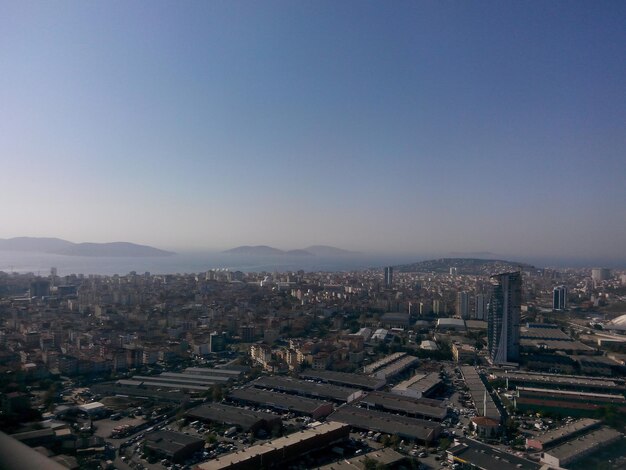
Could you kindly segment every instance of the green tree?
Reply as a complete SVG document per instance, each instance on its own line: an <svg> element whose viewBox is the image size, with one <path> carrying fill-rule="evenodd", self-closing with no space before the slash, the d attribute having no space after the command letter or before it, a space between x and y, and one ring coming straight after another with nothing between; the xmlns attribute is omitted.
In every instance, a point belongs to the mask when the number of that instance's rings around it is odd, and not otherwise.
<svg viewBox="0 0 626 470"><path fill-rule="evenodd" d="M214 384L212 388L212 399L217 402L222 401L223 397L223 392L222 388L220 384Z"/></svg>
<svg viewBox="0 0 626 470"><path fill-rule="evenodd" d="M44 394L43 397L43 402L47 409L51 410L53 407L57 397L58 386L56 383L52 383Z"/></svg>
<svg viewBox="0 0 626 470"><path fill-rule="evenodd" d="M385 468L385 466L381 464L381 463L374 459L369 457L365 457L362 462L364 470L380 470Z"/></svg>
<svg viewBox="0 0 626 470"><path fill-rule="evenodd" d="M445 438L441 438L439 442L439 449L444 450L448 449L450 447L451 443L450 439L443 437Z"/></svg>

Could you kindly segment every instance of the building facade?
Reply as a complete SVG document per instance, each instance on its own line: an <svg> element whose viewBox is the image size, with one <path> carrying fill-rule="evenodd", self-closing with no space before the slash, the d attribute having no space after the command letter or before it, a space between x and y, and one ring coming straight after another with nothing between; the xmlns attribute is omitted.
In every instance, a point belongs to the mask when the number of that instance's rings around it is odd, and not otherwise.
<svg viewBox="0 0 626 470"><path fill-rule="evenodd" d="M475 319L480 320L485 320L487 316L487 307L488 303L485 294L476 294L475 303Z"/></svg>
<svg viewBox="0 0 626 470"><path fill-rule="evenodd" d="M556 286L553 291L553 310L565 310L567 307L567 297L568 291L566 286Z"/></svg>
<svg viewBox="0 0 626 470"><path fill-rule="evenodd" d="M384 268L384 284L386 288L391 288L393 284L393 267L389 266Z"/></svg>
<svg viewBox="0 0 626 470"><path fill-rule="evenodd" d="M463 319L469 319L469 293L462 291L457 293L456 310L457 316Z"/></svg>
<svg viewBox="0 0 626 470"><path fill-rule="evenodd" d="M520 271L491 276L492 290L488 308L488 343L490 360L495 364L519 361L520 331L519 327L522 296L521 292L522 280Z"/></svg>

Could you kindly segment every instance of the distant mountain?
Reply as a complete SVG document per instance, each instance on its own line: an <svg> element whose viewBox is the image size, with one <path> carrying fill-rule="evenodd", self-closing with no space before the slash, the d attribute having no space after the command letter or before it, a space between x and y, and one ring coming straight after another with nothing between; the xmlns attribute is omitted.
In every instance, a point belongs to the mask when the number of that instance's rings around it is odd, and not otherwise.
<svg viewBox="0 0 626 470"><path fill-rule="evenodd" d="M357 253L330 246L317 245L302 249L298 249L286 251L263 245L259 246L241 246L224 251L226 253L253 256L275 256L279 255L290 256L318 256L322 257L341 256L355 254Z"/></svg>
<svg viewBox="0 0 626 470"><path fill-rule="evenodd" d="M534 269L534 266L525 263L502 260L471 258L442 258L437 259L396 266L395 269L400 272L424 272L449 273L450 268L456 267L458 274L490 275L508 271L512 271Z"/></svg>
<svg viewBox="0 0 626 470"><path fill-rule="evenodd" d="M125 242L101 243L75 243L56 238L18 237L9 239L0 239L0 251L16 251L53 254L69 256L102 257L151 257L168 256L175 253L148 246Z"/></svg>
<svg viewBox="0 0 626 470"><path fill-rule="evenodd" d="M335 247L323 245L314 245L309 247L305 248L305 250L317 256L337 256L354 255L359 253Z"/></svg>
<svg viewBox="0 0 626 470"><path fill-rule="evenodd" d="M306 250L302 249L294 249L296 250L291 250L284 252L285 255L290 256L314 256L314 254Z"/></svg>
<svg viewBox="0 0 626 470"><path fill-rule="evenodd" d="M224 253L237 254L242 255L265 256L269 256L282 255L286 253L281 250L271 247L263 245L258 246L241 246L224 251Z"/></svg>

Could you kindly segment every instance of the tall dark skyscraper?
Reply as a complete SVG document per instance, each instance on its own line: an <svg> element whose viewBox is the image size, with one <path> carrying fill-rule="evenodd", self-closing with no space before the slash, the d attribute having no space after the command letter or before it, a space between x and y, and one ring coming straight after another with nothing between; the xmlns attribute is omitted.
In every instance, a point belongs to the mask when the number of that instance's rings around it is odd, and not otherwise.
<svg viewBox="0 0 626 470"><path fill-rule="evenodd" d="M393 283L393 267L389 266L384 268L384 283L386 288L391 288L391 287Z"/></svg>
<svg viewBox="0 0 626 470"><path fill-rule="evenodd" d="M490 357L493 363L498 364L509 362L517 362L519 358L519 341L520 333L519 326L521 310L521 293L522 281L520 272L513 272L496 275L491 277L492 290L488 308L488 345Z"/></svg>
<svg viewBox="0 0 626 470"><path fill-rule="evenodd" d="M42 279L38 279L30 283L30 297L45 297L50 295L50 281Z"/></svg>

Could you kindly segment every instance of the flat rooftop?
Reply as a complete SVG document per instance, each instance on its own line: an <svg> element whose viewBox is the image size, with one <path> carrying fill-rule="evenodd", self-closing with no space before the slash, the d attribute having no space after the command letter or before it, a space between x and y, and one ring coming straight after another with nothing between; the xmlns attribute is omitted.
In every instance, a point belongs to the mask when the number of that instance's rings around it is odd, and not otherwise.
<svg viewBox="0 0 626 470"><path fill-rule="evenodd" d="M233 390L229 395L230 400L253 403L277 409L292 411L305 414L312 414L323 405L331 405L330 402L309 398L303 397L256 388L250 387Z"/></svg>
<svg viewBox="0 0 626 470"><path fill-rule="evenodd" d="M584 352L590 352L595 350L591 347L586 345L579 341L575 341L571 340L567 341L535 338L520 338L520 345L523 347L533 347L556 351L561 350L561 351Z"/></svg>
<svg viewBox="0 0 626 470"><path fill-rule="evenodd" d="M509 372L497 373L498 378L507 378L511 381L529 383L527 382L554 384L554 385L601 388L605 388L624 389L624 386L619 384L614 380L609 378L592 378L584 376L573 376L554 374L543 374L519 371Z"/></svg>
<svg viewBox="0 0 626 470"><path fill-rule="evenodd" d="M168 372L164 372L156 376L162 378L168 378L175 379L183 381L192 381L200 383L207 383L211 384L216 383L224 383L229 381L232 377L221 375L210 375L203 373L193 373L189 372L179 373Z"/></svg>
<svg viewBox="0 0 626 470"><path fill-rule="evenodd" d="M623 435L617 431L607 427L603 427L599 429L578 437L572 440L559 445L552 449L543 453L557 458L563 462L570 462L578 457L586 454L596 448L599 448L609 444Z"/></svg>
<svg viewBox="0 0 626 470"><path fill-rule="evenodd" d="M203 442L203 439L172 431L160 430L146 435L145 439L147 444L155 448L158 448L172 455L190 445L198 444Z"/></svg>
<svg viewBox="0 0 626 470"><path fill-rule="evenodd" d="M316 441L318 437L333 432L344 430L347 437L349 428L344 424L336 422L326 422L315 427L306 429L296 433L257 445L252 446L244 450L233 453L227 454L200 464L194 468L201 470L216 470L225 469L234 465L240 464L255 457L288 447L301 442L310 440Z"/></svg>
<svg viewBox="0 0 626 470"><path fill-rule="evenodd" d="M469 389L469 392L479 415L493 419L499 422L501 421L501 414L491 396L488 392L479 374L473 366L462 366L461 371L466 384Z"/></svg>
<svg viewBox="0 0 626 470"><path fill-rule="evenodd" d="M198 392L204 392L209 389L209 385L196 385L185 383L176 382L168 381L156 381L141 381L140 384L151 387L160 388L169 388L175 390L184 390Z"/></svg>
<svg viewBox="0 0 626 470"><path fill-rule="evenodd" d="M156 388L143 388L139 386L144 382L138 381L121 380L116 383L111 382L92 385L91 390L103 396L123 396L143 398L149 398L172 402L182 402L189 399L189 395L181 391L165 390L160 391Z"/></svg>
<svg viewBox="0 0 626 470"><path fill-rule="evenodd" d="M620 394L606 394L591 392L582 392L567 390L550 389L529 387L519 387L518 385L517 390L521 392L527 392L545 395L546 396L550 395L555 396L564 396L573 399L583 400L598 399L607 400L619 403L620 402L626 402L626 398Z"/></svg>
<svg viewBox="0 0 626 470"><path fill-rule="evenodd" d="M571 337L559 329L557 328L548 328L520 327L520 339L547 339L563 341L572 341Z"/></svg>
<svg viewBox="0 0 626 470"><path fill-rule="evenodd" d="M425 401L426 400L401 396L385 392L371 392L357 402L376 407L380 407L386 410L440 420L442 420L446 417L448 409L442 402L436 405L431 403L431 400Z"/></svg>
<svg viewBox="0 0 626 470"><path fill-rule="evenodd" d="M377 376L387 377L391 377L402 372L406 369L419 361L418 357L412 356L404 356L396 361L376 370L373 374Z"/></svg>
<svg viewBox="0 0 626 470"><path fill-rule="evenodd" d="M281 421L278 415L246 409L219 403L209 403L198 406L187 411L186 416L195 419L205 420L238 426L246 430L251 428L264 422L268 423L277 421Z"/></svg>
<svg viewBox="0 0 626 470"><path fill-rule="evenodd" d="M373 377L356 374L341 372L323 370L317 371L313 370L309 370L299 374L300 378L317 380L336 384L345 385L362 389L375 390L382 388L386 383L384 379L378 379Z"/></svg>
<svg viewBox="0 0 626 470"><path fill-rule="evenodd" d="M460 439L460 443L449 449L447 453L452 455L455 461L468 462L480 468L486 469L509 470L539 470L542 465L533 462L499 450L498 449L471 439Z"/></svg>
<svg viewBox="0 0 626 470"><path fill-rule="evenodd" d="M562 439L585 430L592 428L601 424L600 420L587 418L574 421L570 423L552 430L550 430L543 434L535 437L534 439L542 443L544 448L548 446L553 442L558 441Z"/></svg>
<svg viewBox="0 0 626 470"><path fill-rule="evenodd" d="M383 358L375 362L364 367L364 373L368 374L372 373L381 368L407 355L403 352L397 352L399 353L394 353Z"/></svg>
<svg viewBox="0 0 626 470"><path fill-rule="evenodd" d="M254 380L251 385L258 388L272 389L285 392L317 398L325 398L337 401L347 402L352 394L359 392L359 390L330 384L322 384L314 383L288 377L270 376L265 376Z"/></svg>
<svg viewBox="0 0 626 470"><path fill-rule="evenodd" d="M372 459L381 464L386 466L393 465L400 462L407 457L390 448L382 448L348 459L342 459L318 468L316 470L361 470L365 468L365 461L368 459Z"/></svg>
<svg viewBox="0 0 626 470"><path fill-rule="evenodd" d="M214 376L222 376L234 378L237 378L243 374L243 371L237 370L228 369L220 368L213 368L191 367L187 367L182 373L189 374L205 375Z"/></svg>
<svg viewBox="0 0 626 470"><path fill-rule="evenodd" d="M441 427L438 423L374 410L365 409L350 405L346 405L339 408L326 419L345 423L355 428L363 429L390 434L397 434L405 438L414 439L427 442L434 440L439 434Z"/></svg>
<svg viewBox="0 0 626 470"><path fill-rule="evenodd" d="M434 372L429 373L419 373L393 387L392 392L396 391L413 390L421 393L425 395L430 391L442 383L438 373Z"/></svg>

